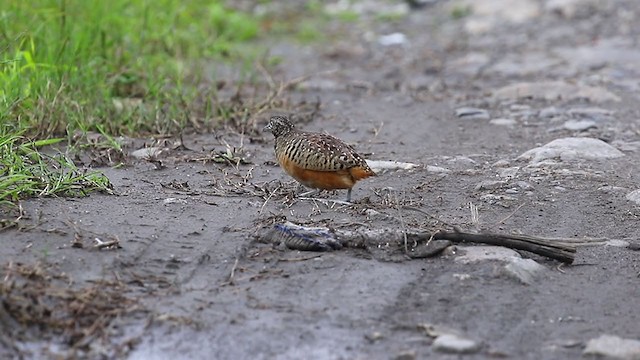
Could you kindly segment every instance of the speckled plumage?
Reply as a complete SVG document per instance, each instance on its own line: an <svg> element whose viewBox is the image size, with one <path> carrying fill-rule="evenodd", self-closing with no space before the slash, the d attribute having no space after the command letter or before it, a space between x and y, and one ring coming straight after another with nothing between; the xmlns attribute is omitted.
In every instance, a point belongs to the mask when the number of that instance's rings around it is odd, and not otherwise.
<svg viewBox="0 0 640 360"><path fill-rule="evenodd" d="M304 185L313 188L329 190L340 189L348 189L347 201L350 201L351 189L357 181L375 175L366 162L364 158L355 152L353 147L334 137L327 134L306 132L297 130L287 118L282 116L273 116L265 129L272 132L275 137L275 153L280 166L290 175Z"/></svg>

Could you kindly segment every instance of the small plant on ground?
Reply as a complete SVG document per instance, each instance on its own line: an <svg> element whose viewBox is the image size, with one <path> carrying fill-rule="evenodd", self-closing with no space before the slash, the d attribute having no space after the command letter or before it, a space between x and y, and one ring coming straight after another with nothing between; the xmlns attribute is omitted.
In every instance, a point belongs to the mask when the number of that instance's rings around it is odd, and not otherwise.
<svg viewBox="0 0 640 360"><path fill-rule="evenodd" d="M5 207L14 203L23 198L39 196L83 196L92 191L111 192L111 184L105 176L95 172L87 172L77 168L74 163L60 152L54 155L48 155L40 151L40 147L57 143L63 139L53 139L37 141L29 141L20 136L5 132L0 129L0 207Z"/></svg>

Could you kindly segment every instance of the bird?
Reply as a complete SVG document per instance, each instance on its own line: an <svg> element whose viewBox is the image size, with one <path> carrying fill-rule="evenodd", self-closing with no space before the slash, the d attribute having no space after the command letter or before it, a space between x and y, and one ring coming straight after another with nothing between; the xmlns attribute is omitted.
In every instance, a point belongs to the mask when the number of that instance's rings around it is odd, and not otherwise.
<svg viewBox="0 0 640 360"><path fill-rule="evenodd" d="M278 162L285 172L303 185L315 189L330 190L347 189L347 202L351 202L351 191L357 181L376 175L362 156L355 152L354 148L341 140L328 134L301 131L295 128L287 116L271 116L269 123L265 126L264 130L272 133L275 138L275 154Z"/></svg>

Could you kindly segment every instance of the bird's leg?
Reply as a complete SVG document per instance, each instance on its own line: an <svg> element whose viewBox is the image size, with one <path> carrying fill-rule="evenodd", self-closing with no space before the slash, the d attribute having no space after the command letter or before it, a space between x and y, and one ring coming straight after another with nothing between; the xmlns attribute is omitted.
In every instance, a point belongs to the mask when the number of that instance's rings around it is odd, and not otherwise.
<svg viewBox="0 0 640 360"><path fill-rule="evenodd" d="M352 188L348 188L347 199L346 201L350 203L351 201L351 196Z"/></svg>

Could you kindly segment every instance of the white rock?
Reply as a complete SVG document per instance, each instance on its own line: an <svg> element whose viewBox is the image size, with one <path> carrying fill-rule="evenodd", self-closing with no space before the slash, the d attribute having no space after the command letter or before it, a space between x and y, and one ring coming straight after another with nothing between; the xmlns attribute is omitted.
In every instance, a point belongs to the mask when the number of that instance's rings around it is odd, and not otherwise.
<svg viewBox="0 0 640 360"><path fill-rule="evenodd" d="M539 274L543 272L546 268L532 259L528 259L516 258L515 257L510 259L508 264L504 268L506 273L510 276L514 278L527 285L531 285Z"/></svg>
<svg viewBox="0 0 640 360"><path fill-rule="evenodd" d="M583 355L592 355L601 356L618 359L640 359L640 341L632 339L626 339L612 335L604 334L597 338L589 340L583 353Z"/></svg>
<svg viewBox="0 0 640 360"><path fill-rule="evenodd" d="M601 140L592 138L580 137L568 137L554 140L543 146L529 150L517 158L523 160L529 160L531 164L536 164L546 160L558 158L565 161L580 159L590 160L609 159L625 156L622 152Z"/></svg>
<svg viewBox="0 0 640 360"><path fill-rule="evenodd" d="M434 350L442 352L450 353L467 354L477 352L480 348L480 344L473 340L466 338L453 334L444 334L437 337L434 341L432 345Z"/></svg>
<svg viewBox="0 0 640 360"><path fill-rule="evenodd" d="M464 254L455 258L453 261L464 264L468 264L483 261L493 260L509 262L514 258L521 258L520 254L513 250L504 247L494 246L458 246L458 249L462 250Z"/></svg>
<svg viewBox="0 0 640 360"><path fill-rule="evenodd" d="M549 101L566 100L578 100L585 99L595 103L599 102L614 101L618 102L622 100L616 95L603 88L582 85L578 85L560 81L543 81L541 82L526 82L511 84L494 91L493 95L495 99L502 100L506 99L513 100L524 98L540 99Z"/></svg>
<svg viewBox="0 0 640 360"><path fill-rule="evenodd" d="M568 130L575 131L583 131L591 128L595 128L597 127L597 123L595 121L591 120L584 119L582 120L570 120L566 121L563 125L563 128Z"/></svg>
<svg viewBox="0 0 640 360"><path fill-rule="evenodd" d="M187 200L183 199L173 198L167 198L163 200L163 204L172 204L176 203L181 204L187 204Z"/></svg>
<svg viewBox="0 0 640 360"><path fill-rule="evenodd" d="M477 164L477 162L469 157L465 156L455 156L455 157L448 159L447 162L451 163L462 164L460 165L471 166Z"/></svg>
<svg viewBox="0 0 640 360"><path fill-rule="evenodd" d="M605 246L620 247L625 248L629 246L630 244L629 242L624 240L618 239L612 239L605 242Z"/></svg>
<svg viewBox="0 0 640 360"><path fill-rule="evenodd" d="M451 172L451 170L441 167L429 165L427 165L426 168L427 171L433 173L447 173Z"/></svg>
<svg viewBox="0 0 640 360"><path fill-rule="evenodd" d="M401 45L407 43L407 38L405 34L396 32L398 33L394 33L387 35L381 36L378 40L379 44L385 46L397 45Z"/></svg>
<svg viewBox="0 0 640 360"><path fill-rule="evenodd" d="M490 124L501 126L513 126L517 124L517 121L513 119L499 118L498 119L494 119L490 120Z"/></svg>
<svg viewBox="0 0 640 360"><path fill-rule="evenodd" d="M626 195L626 199L640 205L640 189L639 189L631 192Z"/></svg>
<svg viewBox="0 0 640 360"><path fill-rule="evenodd" d="M408 170L413 169L419 166L418 164L403 162L394 161L372 160L366 160L366 161L370 168L376 172L387 170Z"/></svg>

